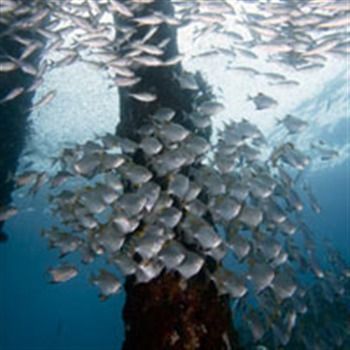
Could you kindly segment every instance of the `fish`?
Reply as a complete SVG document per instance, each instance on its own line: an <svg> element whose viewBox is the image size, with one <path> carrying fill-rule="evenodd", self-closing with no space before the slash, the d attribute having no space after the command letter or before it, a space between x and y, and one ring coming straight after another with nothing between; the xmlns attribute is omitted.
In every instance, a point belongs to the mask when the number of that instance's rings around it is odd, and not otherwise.
<svg viewBox="0 0 350 350"><path fill-rule="evenodd" d="M348 19L348 13L346 13L342 15L338 15L331 18L329 18L329 20L322 21L322 22L318 24L318 28L323 29L329 29L346 26L349 24Z"/></svg>
<svg viewBox="0 0 350 350"><path fill-rule="evenodd" d="M180 124L174 123L171 122L161 127L158 132L161 139L165 142L170 144L180 142L187 138L189 136L190 132Z"/></svg>
<svg viewBox="0 0 350 350"><path fill-rule="evenodd" d="M255 53L250 50L248 50L241 48L235 47L237 48L235 48L238 53L243 56L250 59L257 59L258 57Z"/></svg>
<svg viewBox="0 0 350 350"><path fill-rule="evenodd" d="M223 196L219 196L212 200L209 204L209 208L214 217L218 217L220 219L218 220L230 221L238 215L240 211L241 207L240 203L239 203L235 200L230 198L226 198Z"/></svg>
<svg viewBox="0 0 350 350"><path fill-rule="evenodd" d="M115 85L119 87L129 87L133 86L137 84L141 81L141 78L137 77L131 78L122 77L119 76L115 77L113 81L114 81Z"/></svg>
<svg viewBox="0 0 350 350"><path fill-rule="evenodd" d="M223 111L224 109L224 105L218 102L214 101L206 101L199 105L198 108L198 112L201 114L205 115L209 115L209 116L217 114Z"/></svg>
<svg viewBox="0 0 350 350"><path fill-rule="evenodd" d="M154 235L150 234L152 235L146 235L142 237L137 241L137 245L135 249L135 250L143 259L148 260L152 258L157 256L166 241L166 237L159 237L158 235Z"/></svg>
<svg viewBox="0 0 350 350"><path fill-rule="evenodd" d="M278 121L278 123L280 123L284 125L290 134L293 134L298 133L304 130L308 125L308 123L307 122L289 114L287 114L283 119Z"/></svg>
<svg viewBox="0 0 350 350"><path fill-rule="evenodd" d="M135 99L141 102L143 102L147 103L152 102L157 100L157 96L154 94L146 92L140 92L138 93L129 93L129 97L130 96Z"/></svg>
<svg viewBox="0 0 350 350"><path fill-rule="evenodd" d="M142 185L138 190L138 194L146 199L145 209L149 212L150 212L155 208L157 204L159 204L158 200L160 199L161 195L161 190L159 185L158 185L154 182L150 181Z"/></svg>
<svg viewBox="0 0 350 350"><path fill-rule="evenodd" d="M273 281L275 277L275 273L274 271L268 264L264 263L254 263L249 267L249 271L247 275L247 280L250 280L253 284L256 290L257 295L258 294L268 287L270 287L272 282Z"/></svg>
<svg viewBox="0 0 350 350"><path fill-rule="evenodd" d="M212 249L217 247L221 243L221 239L220 238L217 234L214 229L207 225L202 225L197 228L193 234L194 237L198 242L204 249Z"/></svg>
<svg viewBox="0 0 350 350"><path fill-rule="evenodd" d="M187 280L188 280L195 275L199 273L199 272L202 268L204 264L204 259L200 256L197 254L193 253L189 251L189 252L186 253L185 258L175 269L179 272L181 276Z"/></svg>
<svg viewBox="0 0 350 350"><path fill-rule="evenodd" d="M147 202L146 198L137 193L127 193L122 195L116 204L118 208L121 208L125 214L129 217L135 216L141 212L144 208Z"/></svg>
<svg viewBox="0 0 350 350"><path fill-rule="evenodd" d="M159 276L162 271L164 267L161 262L158 261L160 260L155 260L149 259L151 260L141 262L138 267L138 268L136 272L136 279L138 283L146 283L155 278Z"/></svg>
<svg viewBox="0 0 350 350"><path fill-rule="evenodd" d="M286 299L287 298L292 298L295 293L297 290L297 285L295 281L290 277L288 273L284 272L284 273L281 272L277 274L276 275L271 285L271 287L274 292L274 293L280 302Z"/></svg>
<svg viewBox="0 0 350 350"><path fill-rule="evenodd" d="M78 271L76 267L75 266L66 264L67 265L62 265L56 268L50 268L48 271L51 277L51 283L59 283L66 282L72 279L78 275Z"/></svg>
<svg viewBox="0 0 350 350"><path fill-rule="evenodd" d="M25 92L25 88L21 86L20 86L18 87L17 87L12 90L6 95L2 98L0 100L0 104L3 104L7 102L11 101L15 99L21 95Z"/></svg>
<svg viewBox="0 0 350 350"><path fill-rule="evenodd" d="M316 141L318 142L312 142L310 145L311 149L316 150L319 155L321 156L321 160L327 161L330 160L337 158L340 154L339 151L333 148L332 148L323 141L321 140Z"/></svg>
<svg viewBox="0 0 350 350"><path fill-rule="evenodd" d="M175 15L150 10L153 0L75 2L66 7L43 3L19 7L9 0L4 0L0 6L2 13L1 24L7 28L0 34L2 38L11 37L20 48L18 57L2 56L0 69L3 76L21 71L34 81L30 85L11 92L0 101L12 101L22 94L35 91L42 82L47 71L76 62L82 62L102 73L129 98L129 103L148 109L134 133L127 138L110 133L81 144L66 148L51 162L59 170L52 174L27 169L13 177L17 189L27 185L31 194L48 194L48 210L58 218L59 226L42 234L52 248L58 249L61 260L69 253L78 253L84 265L103 260L118 269L118 275L103 269L89 280L100 289L100 299L105 300L122 289L122 276L129 276L137 283L146 283L163 273L176 272L185 288L189 280L200 274L216 287L218 294L236 299L236 308L243 318L239 329L247 338L246 348L254 348L263 342L268 348L290 346L316 348L318 342L312 341L314 325L320 318L319 303L343 300L349 268L333 255L329 260L329 269L318 261L318 240L303 223L304 192L316 209L309 185L302 187L298 173L303 174L314 156L334 159L336 149L314 142L309 149L299 148L296 136L307 128L308 122L290 114L277 121L295 142L284 141L272 148L256 124L245 119L226 122L212 143L209 138L215 116L226 111L226 107L206 85L199 75L186 72L180 65L185 55L173 52L171 37L159 39L161 28L177 29L195 22L200 26L193 31L197 42L215 34L227 41L227 45L201 49L197 57L209 57L223 55L228 62L226 69L264 78L264 83L277 87L297 85L301 82L274 71L262 71L256 66L240 66L233 60L243 58L255 59L265 50L268 65L287 65L289 70L304 72L322 68L329 55L348 51L344 20L347 9L339 3L321 5L314 1L273 3L269 2L230 4L225 1L213 3L195 1L175 3ZM184 112L179 104L167 105L155 89L146 89L141 72L164 70L178 90L194 97ZM78 274L76 266L64 264L50 270L52 283L65 282ZM267 110L278 105L277 100L260 92L248 100L254 103L256 110ZM29 61L41 48L48 55L57 54L58 58L38 67ZM53 90L33 105L33 109L43 107L53 99ZM315 282L315 288L298 278L299 270L308 273ZM10 204L0 210L1 223L12 216ZM304 333L303 316L312 318L309 334ZM105 19L108 12L120 19L112 26ZM41 39L33 40L21 35L23 31L33 32ZM232 32L225 24L234 21L237 25L237 32ZM329 329L337 328L340 322L326 322ZM71 46L64 38L74 36ZM300 334L304 334L306 341L300 340Z"/></svg>
<svg viewBox="0 0 350 350"><path fill-rule="evenodd" d="M150 55L141 55L133 58L133 60L134 62L147 67L158 67L163 65L164 63L162 60L157 57Z"/></svg>
<svg viewBox="0 0 350 350"><path fill-rule="evenodd" d="M174 196L179 198L180 200L185 198L186 194L187 195L190 188L190 180L185 176L181 174L176 174L172 176L171 177L168 186L168 193L174 195Z"/></svg>
<svg viewBox="0 0 350 350"><path fill-rule="evenodd" d="M169 122L175 117L176 113L173 109L164 107L160 107L155 113L151 115L151 118L160 123Z"/></svg>
<svg viewBox="0 0 350 350"><path fill-rule="evenodd" d="M140 147L147 156L153 156L159 153L160 153L163 148L163 146L162 144L157 138L153 137L146 137L141 141L140 146Z"/></svg>
<svg viewBox="0 0 350 350"><path fill-rule="evenodd" d="M251 308L247 314L246 314L244 318L245 318L252 334L254 341L257 342L263 337L266 331L266 328L258 313L252 309Z"/></svg>
<svg viewBox="0 0 350 350"><path fill-rule="evenodd" d="M312 190L310 184L309 186L306 182L303 184L303 188L309 200L312 210L317 214L318 214L321 212L321 208Z"/></svg>
<svg viewBox="0 0 350 350"><path fill-rule="evenodd" d="M199 89L199 87L195 78L193 75L189 74L182 73L181 75L175 76L178 81L181 88L181 89L188 90L193 90L195 91Z"/></svg>
<svg viewBox="0 0 350 350"><path fill-rule="evenodd" d="M49 244L50 248L59 248L60 252L60 256L61 258L66 255L73 252L77 251L79 249L83 242L81 238L65 233L60 233L55 230L51 230L44 233L43 236L46 236L49 240Z"/></svg>
<svg viewBox="0 0 350 350"><path fill-rule="evenodd" d="M254 76L256 75L260 75L260 72L255 69L251 67L239 66L236 66L232 67L228 67L229 69L233 69L238 71L244 73L250 74Z"/></svg>
<svg viewBox="0 0 350 350"><path fill-rule="evenodd" d="M108 9L112 12L116 12L121 15L127 18L133 18L134 16L133 12L129 8L128 6L117 0L110 0L108 5Z"/></svg>
<svg viewBox="0 0 350 350"><path fill-rule="evenodd" d="M239 299L243 298L247 293L248 290L246 286L243 278L233 272L223 268L216 270L215 275L212 275L212 279L223 289L221 292L223 294L229 294L232 298Z"/></svg>
<svg viewBox="0 0 350 350"><path fill-rule="evenodd" d="M107 300L109 297L119 292L121 285L120 281L113 274L108 271L104 269L100 269L99 274L97 275L91 275L90 280L91 283L99 288L100 291L99 296L100 300L103 301Z"/></svg>
<svg viewBox="0 0 350 350"><path fill-rule="evenodd" d="M10 219L10 218L14 216L18 213L18 209L16 207L12 206L1 206L0 209L0 223L1 223Z"/></svg>
<svg viewBox="0 0 350 350"><path fill-rule="evenodd" d="M0 73L5 73L13 71L17 69L18 67L18 66L15 62L11 61L1 61L0 64Z"/></svg>
<svg viewBox="0 0 350 350"><path fill-rule="evenodd" d="M241 212L240 213L239 218L240 222L241 222L249 227L256 227L261 223L263 218L263 214L261 210L260 209L249 206L244 206Z"/></svg>
<svg viewBox="0 0 350 350"><path fill-rule="evenodd" d="M37 174L36 179L33 185L28 192L30 194L34 196L39 190L48 180L48 176L46 172L44 171Z"/></svg>
<svg viewBox="0 0 350 350"><path fill-rule="evenodd" d="M179 223L183 215L182 212L177 209L173 207L163 209L158 216L158 220L161 224L170 229L172 229L176 227Z"/></svg>
<svg viewBox="0 0 350 350"><path fill-rule="evenodd" d="M163 247L158 255L159 258L163 263L168 270L175 269L185 260L186 256L184 249L180 244L172 241L168 241Z"/></svg>
<svg viewBox="0 0 350 350"><path fill-rule="evenodd" d="M278 103L276 100L260 92L255 96L254 97L248 96L248 101L252 101L254 104L256 108L256 110L261 110L268 109L272 107L277 105Z"/></svg>
<svg viewBox="0 0 350 350"><path fill-rule="evenodd" d="M229 246L233 251L238 260L241 261L246 257L248 256L251 251L252 247L251 243L249 241L234 230L231 229L229 232L228 243Z"/></svg>
<svg viewBox="0 0 350 350"><path fill-rule="evenodd" d="M95 154L86 154L81 157L74 165L74 170L77 174L91 176L93 173L101 163L101 160L99 155Z"/></svg>
<svg viewBox="0 0 350 350"><path fill-rule="evenodd" d="M142 166L130 163L129 164L125 164L120 168L125 177L129 180L134 184L136 185L140 185L149 182L153 176L152 172L146 168Z"/></svg>
<svg viewBox="0 0 350 350"><path fill-rule="evenodd" d="M15 182L17 187L20 187L25 186L32 183L37 177L38 176L38 172L32 170L28 170L24 172L15 176Z"/></svg>
<svg viewBox="0 0 350 350"><path fill-rule="evenodd" d="M109 260L112 263L126 276L131 275L135 273L137 268L137 263L130 257L126 254L119 251L115 253L114 253Z"/></svg>

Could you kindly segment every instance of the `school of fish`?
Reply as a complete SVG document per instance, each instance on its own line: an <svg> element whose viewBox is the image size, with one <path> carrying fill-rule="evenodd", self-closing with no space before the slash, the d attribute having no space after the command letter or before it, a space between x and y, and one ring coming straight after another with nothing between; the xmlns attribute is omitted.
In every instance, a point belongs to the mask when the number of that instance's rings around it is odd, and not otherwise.
<svg viewBox="0 0 350 350"><path fill-rule="evenodd" d="M225 105L214 99L206 101L193 100L193 112L187 115L186 126L175 121L178 111L163 105L153 114L144 117L144 127L139 127L136 140L109 134L64 150L54 162L60 169L54 174L27 169L14 177L18 191L27 190L32 196L47 186L50 190L50 208L61 224L41 231L51 247L58 250L61 263L49 269L52 283L66 282L77 276L81 267L64 260L71 254L79 252L83 264L91 264L99 257L103 257L110 267L91 275L90 282L98 288L102 301L119 292L123 284L123 276L134 276L136 283L146 283L166 271L176 272L186 281L201 273L214 283L220 295L231 295L236 314L242 315L241 328L247 330L247 344L260 348L267 344L268 348L339 349L350 337L349 297L350 269L341 255L327 241L319 248L319 236L306 225L302 215L306 202L316 214L322 209L306 180L301 185L303 172L312 163L312 156L288 140L271 148L261 131L246 119L228 122L219 133L217 143L209 143L202 132L210 127L214 116L225 111ZM295 70L321 69L328 55L348 56L350 4L345 1L322 2L318 0L262 1L254 4L250 1L174 1L175 15L146 10L155 0L100 0L42 1L2 0L0 4L0 37L11 37L23 47L21 57L12 57L0 49L0 76L19 70L36 78L30 86L19 86L0 98L0 104L9 103L27 92L35 91L43 82L46 71L81 61L97 67L118 87L128 92L131 98L145 104L157 101L159 97L153 92L136 89L142 79L135 73L139 67L169 67L181 64L181 54L163 61L162 56L171 39L154 44L152 39L162 23L179 28L196 23L196 40L214 31L231 39L231 48L217 48L201 55L229 55L233 61L229 68L255 75L263 75L273 84L298 85L297 81L273 72L258 72L252 67L235 66L234 58L241 54L253 62L262 51L268 54L267 60L290 66ZM318 338L317 320L323 307L333 303L347 304L348 308L327 325L327 339ZM301 133L309 127L308 122L289 114L278 120L278 126L284 128L287 136ZM247 99L259 110L270 108L279 102L261 92ZM195 75L184 72L175 76L182 89L200 90ZM319 153L324 161L337 157L337 152L320 141L311 144L311 151ZM32 106L31 110L43 107L55 98L56 90L51 90ZM36 50L44 50L45 54L37 68L26 61ZM8 220L18 212L17 207L0 208L0 221ZM139 27L148 28L143 38L136 41L130 40ZM232 21L248 30L245 35L228 29ZM325 259L320 260L320 252L324 250ZM313 320L312 325L305 326L307 320Z"/></svg>

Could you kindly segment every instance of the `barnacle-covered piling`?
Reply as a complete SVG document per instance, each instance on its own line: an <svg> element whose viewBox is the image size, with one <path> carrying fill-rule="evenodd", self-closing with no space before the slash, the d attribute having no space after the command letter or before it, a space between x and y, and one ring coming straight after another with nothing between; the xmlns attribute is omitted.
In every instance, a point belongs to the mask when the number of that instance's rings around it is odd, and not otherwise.
<svg viewBox="0 0 350 350"><path fill-rule="evenodd" d="M183 350L206 349L239 349L238 334L234 329L230 301L227 296L219 296L214 285L204 274L192 278L189 282L172 272L165 272L150 282L140 284L133 278L128 278L126 285L126 302L123 313L126 332L123 350L148 349L152 350L165 349ZM135 88L120 88L120 122L117 129L117 134L131 139L140 143L140 128L147 126L148 116L153 115L163 107L161 111L165 115L164 107L174 113L173 121L194 131L195 126L186 115L194 112L194 102L209 101L213 96L199 73L194 79L197 88L193 90L183 89L176 76L184 75L181 64L176 64L164 67L140 66L135 73L141 80ZM179 55L176 39L176 28L163 22L147 44L158 47L161 42L168 40L161 58L163 62ZM135 16L143 17L155 13L161 13L170 17L174 15L174 9L170 1L160 0L153 3ZM146 103L131 98L129 94L135 91L152 91L157 97L157 101ZM145 26L139 28L130 39L136 42L146 35L149 27ZM200 128L200 134L209 141L210 127ZM127 43L120 47L121 52L130 49ZM182 190L186 193L188 189L181 183ZM142 162L139 153L135 158Z"/></svg>

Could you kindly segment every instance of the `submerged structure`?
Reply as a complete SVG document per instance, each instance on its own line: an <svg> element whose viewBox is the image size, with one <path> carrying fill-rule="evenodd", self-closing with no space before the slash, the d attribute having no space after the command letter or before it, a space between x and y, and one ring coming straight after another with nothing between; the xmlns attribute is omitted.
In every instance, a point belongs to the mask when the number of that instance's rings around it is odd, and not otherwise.
<svg viewBox="0 0 350 350"><path fill-rule="evenodd" d="M1 36L22 43L21 53L3 52L1 75L19 71L36 78L33 85L15 87L0 99L4 109L35 88L41 81L44 69L28 62L28 58L46 43L44 51L53 53L48 69L82 60L105 72L119 89L120 103L120 120L117 131L64 150L55 162L56 172L26 170L9 180L34 195L48 184L50 189L50 208L60 223L42 232L51 247L59 250L61 262L48 270L54 283L65 282L75 277L81 268L68 255L79 252L82 264L92 264L101 257L109 264L91 276L90 282L99 288L100 298L104 300L119 292L125 285L127 297L124 313L126 335L123 349L229 349L252 348L259 345L271 348L339 349L349 343L349 267L329 242L318 247L317 238L301 217L304 206L301 190L308 196L312 209L318 213L320 208L308 185L300 189L298 178L311 161L311 157L290 140L271 146L256 125L246 119L228 122L219 133L215 142L211 142L212 119L226 109L200 74L190 74L183 69L176 42L176 29L198 22L205 24L196 33L202 35L209 31L221 32L239 42L236 51L251 55L254 47L267 48L275 53L273 59L298 69L314 63L315 56L332 50L345 52L344 18L349 11L341 5L325 5L318 9L314 1L263 2L259 10L273 13L267 16L245 13L243 19L249 24L253 39L248 40L220 25L226 16L235 16L239 10L228 1L217 2L154 0L129 0L71 1L63 5L55 1L34 1L29 5L24 2L7 0L0 6L3 15ZM291 134L296 134L308 127L307 122L295 116L287 116L279 122ZM258 110L270 108L278 102L263 93L251 98ZM331 326L318 317L319 305L330 308L334 302L337 306ZM315 41L302 36L302 32L310 21L316 21L316 30L323 35ZM29 110L42 107L55 97L55 91L50 91ZM1 222L16 214L16 209L6 204L1 211ZM35 39L22 38L22 31L42 36L42 45ZM289 84L287 79L270 74L269 78ZM327 326L327 339L317 336ZM319 253L324 251L327 258L321 265ZM236 55L234 46L226 55ZM276 38L279 25L283 35ZM152 331L158 332L156 337L149 336ZM242 12L246 1L240 1Z"/></svg>

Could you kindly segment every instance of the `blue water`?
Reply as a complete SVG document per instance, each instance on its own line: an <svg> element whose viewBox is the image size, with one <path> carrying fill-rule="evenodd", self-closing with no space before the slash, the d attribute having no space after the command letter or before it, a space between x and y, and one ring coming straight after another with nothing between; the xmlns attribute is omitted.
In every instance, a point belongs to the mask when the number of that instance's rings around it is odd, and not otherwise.
<svg viewBox="0 0 350 350"><path fill-rule="evenodd" d="M50 220L43 214L43 202L38 198L34 203L34 212L26 213L21 215L21 220L12 219L7 222L4 230L11 236L7 243L0 246L1 273L0 278L0 350L115 350L121 347L124 331L121 314L124 297L123 293L104 302L99 301L96 289L88 285L88 278L87 269L83 269L78 277L63 285L48 284L47 267L57 265L57 252L47 250L47 242L39 236L44 224L49 224Z"/></svg>

